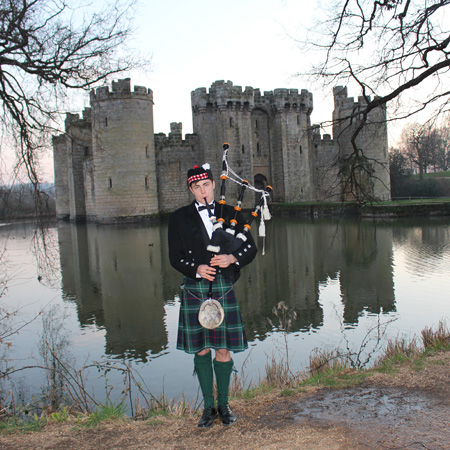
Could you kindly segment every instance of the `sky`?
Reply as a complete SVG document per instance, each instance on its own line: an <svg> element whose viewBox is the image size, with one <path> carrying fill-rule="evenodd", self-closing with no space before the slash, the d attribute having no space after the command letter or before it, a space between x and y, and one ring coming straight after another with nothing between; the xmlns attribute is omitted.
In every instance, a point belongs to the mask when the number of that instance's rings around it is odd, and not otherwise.
<svg viewBox="0 0 450 450"><path fill-rule="evenodd" d="M171 122L183 122L183 133L192 133L191 92L200 86L209 89L215 80L232 81L235 86L260 88L261 92L282 88L308 89L313 92L315 105L313 117L317 116L317 120L330 120L332 112L332 100L329 95L319 95L294 74L309 67L304 53L292 36L304 37L306 28L315 15L314 2L294 0L229 0L222 2L215 0L147 0L139 6L136 24L138 30L136 42L140 51L152 58L151 70L146 73L130 73L132 85L141 85L152 89L154 97L154 116L155 132L169 133Z"/></svg>
<svg viewBox="0 0 450 450"><path fill-rule="evenodd" d="M144 86L153 90L154 108L154 133L170 133L170 122L182 122L183 134L192 133L191 92L200 87L209 88L217 80L232 81L235 86L259 88L262 92L282 88L308 89L313 95L314 109L311 116L312 124L331 120L333 107L332 85L327 89L295 74L306 72L311 66L313 54L307 53L305 48L300 42L308 37L308 28L324 13L321 4L330 5L326 0L301 1L297 0L229 0L222 2L215 0L140 0L133 24L136 32L130 44L146 58L152 58L149 71L136 71L124 74L120 78L130 77L132 85ZM42 159L43 180L53 181L52 151ZM84 106L89 106L89 96L80 92L79 109L70 112L81 112ZM349 89L348 95L357 97L358 93ZM394 142L390 133L390 145Z"/></svg>

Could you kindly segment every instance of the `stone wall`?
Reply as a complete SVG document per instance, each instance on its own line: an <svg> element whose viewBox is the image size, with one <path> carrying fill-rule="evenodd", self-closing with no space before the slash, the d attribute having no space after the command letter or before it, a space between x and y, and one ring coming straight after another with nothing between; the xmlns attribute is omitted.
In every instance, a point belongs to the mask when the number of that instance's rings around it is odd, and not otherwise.
<svg viewBox="0 0 450 450"><path fill-rule="evenodd" d="M75 221L78 220L84 220L86 216L86 201L84 177L84 163L85 159L91 157L92 153L91 124L90 109L83 111L83 116L80 120L79 115L67 114L65 126L70 140L67 155L67 165L73 169L69 173L68 179L70 212L70 218Z"/></svg>
<svg viewBox="0 0 450 450"><path fill-rule="evenodd" d="M107 221L121 218L145 216L159 213L159 208L157 188L153 124L153 92L137 85L131 93L129 78L112 84L112 91L107 86L91 91L93 155L93 164L95 191L95 210L89 212L88 216L95 221Z"/></svg>
<svg viewBox="0 0 450 450"><path fill-rule="evenodd" d="M70 138L64 134L57 136L53 136L52 142L53 146L54 174L56 212L57 218L63 220L69 219L70 215L69 194L69 185L68 180L70 168L68 162L68 157L67 155Z"/></svg>
<svg viewBox="0 0 450 450"><path fill-rule="evenodd" d="M356 145L358 149L358 164L362 167L358 181L361 194L376 199L386 200L390 199L390 187L387 128L386 123L386 110L384 106L371 110L367 116L366 121L356 140ZM333 114L333 135L339 150L340 159L347 158L354 153L351 141L352 134L364 118L359 112L366 106L370 98L359 97L357 101L347 95L347 87L337 86L334 90L335 108ZM346 191L345 198L351 200L354 194L348 192L348 186L343 189ZM358 189L353 186L353 192ZM366 175L370 172L371 176Z"/></svg>
<svg viewBox="0 0 450 450"><path fill-rule="evenodd" d="M158 196L160 208L160 212L165 213L172 211L192 201L192 197L186 183L186 172L195 165L200 165L203 163L199 157L197 147L197 137L194 135L186 135L185 140L182 139L182 123L171 123L171 132L168 137L162 133L155 135L155 142L157 166Z"/></svg>
<svg viewBox="0 0 450 450"><path fill-rule="evenodd" d="M342 199L341 160L352 153L349 140L358 118L357 113L351 122L346 118L364 105L364 99L348 98L346 88L339 87L334 90L335 100L333 139L328 134L321 137L319 128L312 126L310 119L313 108L313 96L308 90L282 89L262 92L251 87L234 86L231 81L215 81L209 89L199 88L191 92L194 133L182 137L182 123L172 123L169 135L153 133L153 94L149 88L135 86L132 92L129 78L92 91L90 96L91 108L85 110L81 119L76 115L68 114L66 121L66 134L53 138L57 217L100 222L110 222L147 217L170 212L191 201L192 197L186 186L186 174L188 169L206 162L210 164L217 184L216 193L219 197L222 169L223 143L229 143L228 162L236 175L231 173L226 186L226 203L234 205L241 187L235 181L246 180L258 189L264 189L269 183L274 189L271 197L274 202L337 201ZM375 177L366 184L373 196L384 199L389 198L386 110L379 108L369 113L368 122L358 141ZM246 192L242 207L253 208L261 194Z"/></svg>
<svg viewBox="0 0 450 450"><path fill-rule="evenodd" d="M315 161L315 165L312 172L313 176L313 183L317 200L326 201L331 201L336 202L341 200L341 194L340 189L341 185L341 181L339 177L339 155L337 147L329 134L325 134L321 138L320 129L317 125L313 130L311 142L311 152Z"/></svg>

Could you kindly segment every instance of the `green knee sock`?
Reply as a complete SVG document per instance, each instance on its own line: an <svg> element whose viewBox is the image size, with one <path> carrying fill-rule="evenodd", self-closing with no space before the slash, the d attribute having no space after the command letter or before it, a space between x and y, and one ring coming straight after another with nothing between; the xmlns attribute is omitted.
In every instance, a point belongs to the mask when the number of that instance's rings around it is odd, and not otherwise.
<svg viewBox="0 0 450 450"><path fill-rule="evenodd" d="M194 365L197 375L204 400L204 408L214 407L213 382L213 374L211 352L206 353L208 354L200 356L197 353L194 357Z"/></svg>
<svg viewBox="0 0 450 450"><path fill-rule="evenodd" d="M228 394L231 375L233 369L234 363L232 359L227 362L220 362L214 359L213 363L214 367L214 371L216 376L217 389L218 393L218 405L224 405L228 403Z"/></svg>

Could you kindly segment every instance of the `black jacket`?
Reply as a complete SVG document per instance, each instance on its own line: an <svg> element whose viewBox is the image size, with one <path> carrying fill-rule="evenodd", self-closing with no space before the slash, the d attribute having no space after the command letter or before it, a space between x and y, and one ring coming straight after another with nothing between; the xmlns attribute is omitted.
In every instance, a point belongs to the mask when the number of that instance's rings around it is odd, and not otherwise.
<svg viewBox="0 0 450 450"><path fill-rule="evenodd" d="M207 250L209 239L203 222L193 202L189 205L182 207L170 215L168 230L169 256L170 262L173 267L184 275L190 278L196 279L196 275L197 267L202 264L209 264L213 254ZM257 248L253 239L250 233L246 233L247 239L240 248L232 253L238 261L227 268L217 268L218 272L227 278L231 279L233 283L240 277L240 269L252 261L255 257L257 252ZM223 205L223 217L225 220L225 226L228 226L235 213L234 208L228 205ZM243 230L243 226L246 222L242 214L239 212L237 218L236 235ZM216 203L216 215L220 206Z"/></svg>

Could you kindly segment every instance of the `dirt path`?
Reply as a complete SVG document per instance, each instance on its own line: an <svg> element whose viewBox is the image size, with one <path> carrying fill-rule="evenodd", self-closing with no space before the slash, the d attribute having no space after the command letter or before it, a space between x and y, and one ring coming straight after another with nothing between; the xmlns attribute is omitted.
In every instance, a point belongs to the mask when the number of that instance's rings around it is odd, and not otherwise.
<svg viewBox="0 0 450 450"><path fill-rule="evenodd" d="M401 450L431 449L435 450L450 449L450 353L442 353L426 359L421 367L405 366L393 374L373 374L363 385L342 389L309 389L289 397L282 397L279 392L273 392L248 400L238 400L231 403L240 420L238 424L227 429L218 423L210 430L200 431L196 429L197 417L179 418L165 417L144 422L110 423L93 429L77 428L75 424L55 424L47 426L40 432L17 435L0 435L0 446L2 450L46 449L71 450L95 450L118 449L123 450L164 449L183 450L219 448L223 449L258 450L262 449L305 450L377 450L382 449Z"/></svg>

